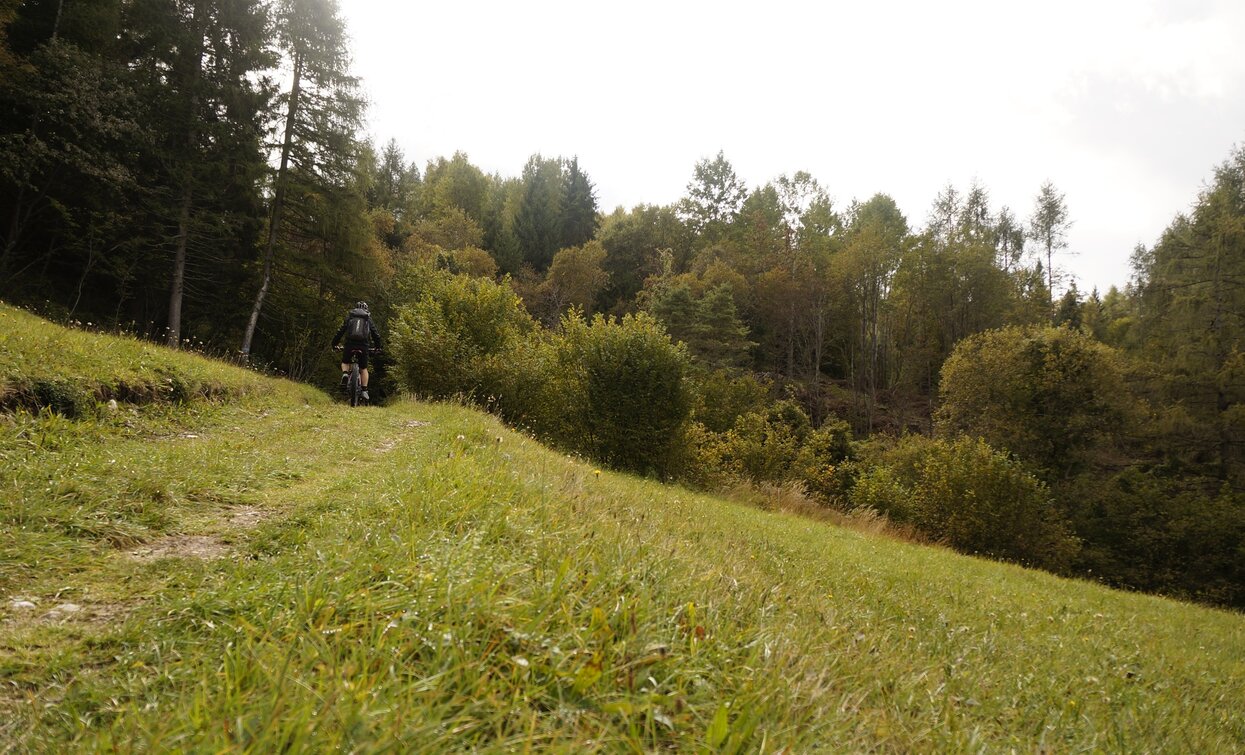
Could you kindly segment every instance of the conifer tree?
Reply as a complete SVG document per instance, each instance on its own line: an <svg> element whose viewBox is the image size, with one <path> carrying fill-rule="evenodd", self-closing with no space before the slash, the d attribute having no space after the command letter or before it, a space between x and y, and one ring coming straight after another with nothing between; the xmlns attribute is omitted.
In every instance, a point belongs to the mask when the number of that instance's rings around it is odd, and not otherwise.
<svg viewBox="0 0 1245 755"><path fill-rule="evenodd" d="M523 193L514 219L514 231L520 246L523 261L539 272L545 271L550 265L562 239L562 231L560 214L565 186L562 175L561 160L543 158L538 153L530 158L523 172Z"/></svg>
<svg viewBox="0 0 1245 755"><path fill-rule="evenodd" d="M249 357L260 314L273 279L274 262L289 200L302 205L292 208L307 221L324 208L314 207L317 201L351 191L356 154L354 138L360 122L363 104L357 93L357 79L350 74L345 31L336 0L280 0L276 13L278 43L291 66L291 83L283 99L285 112L282 142L275 176L263 257L261 281L242 340L240 351L244 359Z"/></svg>
<svg viewBox="0 0 1245 755"><path fill-rule="evenodd" d="M1178 215L1151 250L1141 249L1134 257L1138 270L1139 340L1171 377L1172 397L1200 419L1199 437L1191 439L1213 460L1217 474L1245 485L1245 234L1245 148L1238 148L1215 172L1214 181L1201 193L1190 216Z"/></svg>
<svg viewBox="0 0 1245 755"><path fill-rule="evenodd" d="M562 194L561 211L561 224L562 234L560 248L565 248L582 246L595 237L599 224L595 191L589 177L579 169L578 158L574 157L566 164L564 174L565 187Z"/></svg>

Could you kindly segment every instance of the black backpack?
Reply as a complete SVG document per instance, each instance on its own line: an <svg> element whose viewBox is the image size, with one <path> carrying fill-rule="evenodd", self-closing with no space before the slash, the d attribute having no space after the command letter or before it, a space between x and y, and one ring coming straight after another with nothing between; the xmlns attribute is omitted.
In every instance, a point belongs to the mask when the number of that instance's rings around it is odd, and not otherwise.
<svg viewBox="0 0 1245 755"><path fill-rule="evenodd" d="M346 331L346 340L350 341L366 343L370 337L370 320L368 316L364 315L360 315L352 312L348 320Z"/></svg>

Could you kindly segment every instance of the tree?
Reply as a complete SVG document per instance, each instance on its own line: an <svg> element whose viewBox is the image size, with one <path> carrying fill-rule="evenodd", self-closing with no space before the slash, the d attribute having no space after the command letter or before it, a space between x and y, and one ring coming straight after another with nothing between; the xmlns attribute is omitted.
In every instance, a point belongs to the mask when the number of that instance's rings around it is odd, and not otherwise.
<svg viewBox="0 0 1245 755"><path fill-rule="evenodd" d="M418 216L425 217L436 214L451 207L460 209L483 227L487 225L489 212L490 193L493 182L481 169L471 163L466 153L456 152L451 159L438 158L427 165L418 204Z"/></svg>
<svg viewBox="0 0 1245 755"><path fill-rule="evenodd" d="M269 58L261 29L267 18L256 0L229 3L212 0L189 0L177 3L176 11L185 18L169 52L173 106L169 110L175 120L166 131L173 141L166 145L176 191L177 227L168 313L167 345L178 346L182 327L182 308L188 251L195 228L191 214L199 194L211 187L218 192L222 187L218 179L223 166L215 161L234 157L231 148L235 139L245 140L239 146L253 158L258 151L258 119L254 108L236 108L236 102L247 97L252 78ZM207 151L224 152L209 157Z"/></svg>
<svg viewBox="0 0 1245 755"><path fill-rule="evenodd" d="M1074 282L1060 299L1051 323L1056 326L1065 326L1075 329L1080 329L1084 321L1084 313L1088 303L1081 300L1080 295Z"/></svg>
<svg viewBox="0 0 1245 755"><path fill-rule="evenodd" d="M892 304L896 313L898 352L895 380L930 395L937 389L938 371L956 343L968 335L1006 324L1018 308L1020 293L1017 279L1005 268L1007 254L1000 251L1000 243L1011 243L1006 213L992 213L987 190L975 183L963 194L950 185L935 199L925 231L903 257L895 275Z"/></svg>
<svg viewBox="0 0 1245 755"><path fill-rule="evenodd" d="M250 0L202 0L198 2L57 2L25 2L6 32L16 58L13 69L0 75L1 162L7 185L0 202L6 224L0 269L28 295L56 303L96 318L117 321L128 315L149 334L161 318L169 325L168 341L180 342L187 329L183 310L193 302L225 321L260 224L255 218L264 163L261 143L269 90L261 73L270 65L265 7ZM201 316L199 333L224 330Z"/></svg>
<svg viewBox="0 0 1245 755"><path fill-rule="evenodd" d="M485 216L482 225L484 232L484 246L493 257L502 271L512 275L519 273L522 267L522 254L514 226L515 216L524 191L521 180L517 178L505 178L495 175L490 177L484 212Z"/></svg>
<svg viewBox="0 0 1245 755"><path fill-rule="evenodd" d="M591 241L581 246L566 248L557 252L552 261L545 284L558 315L570 308L574 308L587 315L592 315L597 297L608 281L608 275L602 267L606 253L600 242Z"/></svg>
<svg viewBox="0 0 1245 755"><path fill-rule="evenodd" d="M1067 237L1071 224L1064 195L1056 190L1052 182L1048 181L1043 184L1035 201L1035 206L1029 222L1029 234L1037 246L1037 252L1044 258L1047 277L1046 284L1051 298L1050 302L1053 310L1055 283L1060 277L1056 270L1054 256L1068 247Z"/></svg>
<svg viewBox="0 0 1245 755"><path fill-rule="evenodd" d="M738 217L747 194L746 188L720 150L714 159L702 159L695 165L693 179L687 186L687 196L678 204L680 216L701 239L703 243L711 243L720 239L725 233L727 228Z"/></svg>
<svg viewBox="0 0 1245 755"><path fill-rule="evenodd" d="M688 276L670 276L655 280L653 285L644 292L644 310L657 319L675 342L689 343L696 323L698 305Z"/></svg>
<svg viewBox="0 0 1245 755"><path fill-rule="evenodd" d="M865 203L852 206L847 224L844 249L835 259L834 275L848 310L850 335L844 342L849 373L856 390L856 418L866 431L871 431L878 391L888 384L892 362L892 330L887 304L892 280L908 241L908 223L891 197L879 193Z"/></svg>
<svg viewBox="0 0 1245 755"><path fill-rule="evenodd" d="M564 177L564 188L562 193L560 213L562 230L560 247L565 248L582 246L594 238L600 223L598 216L595 191L589 178L579 167L578 158L575 157L565 164Z"/></svg>
<svg viewBox="0 0 1245 755"><path fill-rule="evenodd" d="M121 244L121 238L101 239L97 228L107 216L97 200L104 197L128 197L127 205L139 203L140 183L129 151L133 144L150 144L155 136L143 125L135 83L123 74L122 66L106 64L66 40L41 45L22 58L21 63L0 69L0 106L4 127L0 137L0 204L4 226L3 245L0 249L0 274L13 297L22 278L30 273L57 269L63 259L71 273L84 273L94 265L93 249ZM133 225L133 216L122 217L120 206L112 216L118 226ZM88 240L88 249L82 249L76 241ZM58 113L55 119L46 118L47 113Z"/></svg>
<svg viewBox="0 0 1245 755"><path fill-rule="evenodd" d="M1049 482L1066 479L1088 467L1098 453L1114 446L1137 420L1140 408L1124 380L1120 354L1087 335L1067 328L1013 326L977 334L960 341L942 369L940 395L942 403L936 417L940 434L980 436L995 448L1006 449L1035 466Z"/></svg>
<svg viewBox="0 0 1245 755"><path fill-rule="evenodd" d="M420 182L419 170L413 163L408 165L403 152L394 139L390 139L382 151L375 179L367 194L370 207L385 209L400 219L412 210Z"/></svg>
<svg viewBox="0 0 1245 755"><path fill-rule="evenodd" d="M1167 398L1182 405L1198 420L1195 440L1201 456L1212 461L1218 476L1234 480L1238 486L1245 477L1245 224L1245 147L1239 148L1216 170L1212 183L1200 194L1191 214L1176 217L1152 249L1140 248L1134 258L1137 269L1138 343L1168 377Z"/></svg>
<svg viewBox="0 0 1245 755"><path fill-rule="evenodd" d="M747 249L746 270L755 271L756 324L763 355L789 379L806 378L813 394L817 394L831 297L830 259L840 246L842 225L826 194L812 176L802 171L790 177L784 175L749 196L741 214L739 235ZM821 415L815 406L813 414Z"/></svg>
<svg viewBox="0 0 1245 755"><path fill-rule="evenodd" d="M562 239L561 211L565 186L562 175L562 162L556 159L546 159L537 154L530 158L523 172L523 193L514 219L514 231L520 247L523 261L539 272L545 271L550 265Z"/></svg>
<svg viewBox="0 0 1245 755"><path fill-rule="evenodd" d="M750 351L756 344L748 340L749 329L738 316L732 289L726 284L720 284L706 291L698 303L695 320L691 328L692 339L689 344L692 352L713 368L741 368L747 364Z"/></svg>
<svg viewBox="0 0 1245 755"><path fill-rule="evenodd" d="M432 247L434 251L449 251L481 246L483 239L483 231L475 221L463 210L453 205L440 210L433 215L423 218L413 226L410 237L406 240L403 249L409 253L422 254Z"/></svg>
<svg viewBox="0 0 1245 755"><path fill-rule="evenodd" d="M239 349L244 359L250 356L252 341L273 277L274 261L288 199L304 200L305 217L316 213L316 200L352 189L355 149L354 136L361 119L362 101L357 94L357 79L348 73L349 58L345 30L336 0L280 0L276 13L278 41L292 68L290 87L284 99L286 107L283 135L269 215L261 281Z"/></svg>
<svg viewBox="0 0 1245 755"><path fill-rule="evenodd" d="M691 244L691 236L672 208L647 205L640 205L626 212L620 208L604 219L599 236L607 255L602 265L609 275L609 282L603 296L614 308L625 307L632 303L643 287L646 279L661 272L660 254L662 250L669 250L673 266L676 258L685 259Z"/></svg>

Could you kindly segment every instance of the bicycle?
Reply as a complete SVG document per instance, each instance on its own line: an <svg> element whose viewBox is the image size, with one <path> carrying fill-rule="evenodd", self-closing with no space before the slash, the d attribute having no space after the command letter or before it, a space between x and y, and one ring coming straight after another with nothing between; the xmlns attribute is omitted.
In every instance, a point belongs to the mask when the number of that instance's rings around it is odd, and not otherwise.
<svg viewBox="0 0 1245 755"><path fill-rule="evenodd" d="M356 407L369 401L361 397L364 389L361 383L361 377L357 350L352 350L349 375L346 386L346 392L351 406ZM366 352L371 355L380 353L380 349L369 347ZM336 351L344 351L344 346L335 346Z"/></svg>

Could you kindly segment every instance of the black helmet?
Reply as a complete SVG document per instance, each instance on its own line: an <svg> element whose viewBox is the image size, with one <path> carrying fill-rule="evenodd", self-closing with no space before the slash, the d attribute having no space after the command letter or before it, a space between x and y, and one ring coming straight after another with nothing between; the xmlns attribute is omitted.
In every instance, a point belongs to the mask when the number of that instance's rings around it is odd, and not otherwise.
<svg viewBox="0 0 1245 755"><path fill-rule="evenodd" d="M359 309L370 313L369 305L363 301L358 301L354 306L355 309Z"/></svg>

